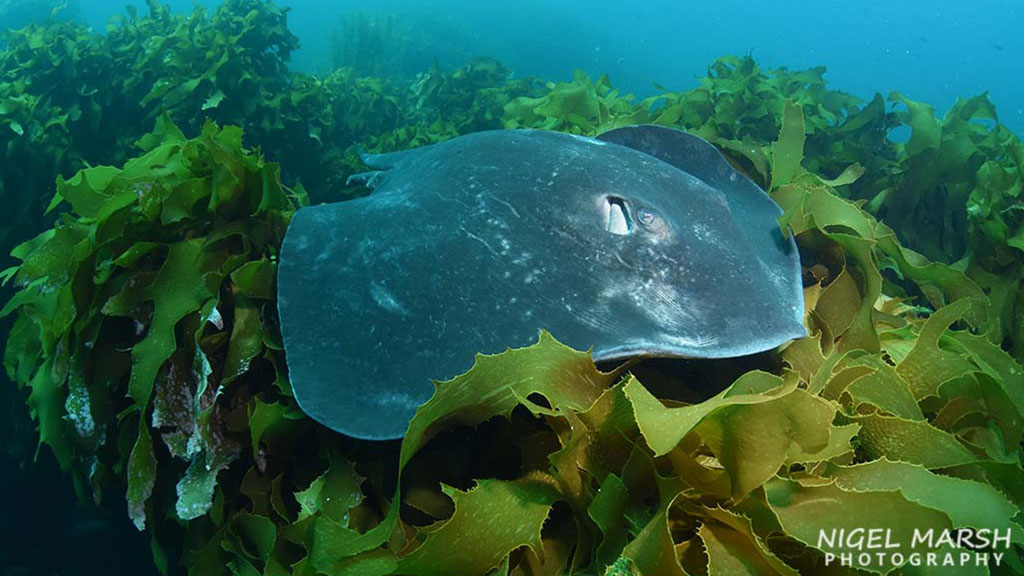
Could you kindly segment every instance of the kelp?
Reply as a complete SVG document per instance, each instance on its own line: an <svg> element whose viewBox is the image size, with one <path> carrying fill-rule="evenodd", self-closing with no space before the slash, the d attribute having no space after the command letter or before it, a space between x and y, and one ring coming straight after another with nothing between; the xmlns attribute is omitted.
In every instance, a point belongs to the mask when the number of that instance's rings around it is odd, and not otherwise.
<svg viewBox="0 0 1024 576"><path fill-rule="evenodd" d="M1021 530L1024 387L1022 366L990 339L992 309L983 290L963 273L900 247L893 231L804 167L803 108L791 101L784 106L780 137L762 151L770 161L773 192L804 256L808 336L780 350L777 370L747 372L719 393L695 405L660 399L623 368L602 373L586 353L569 349L544 332L534 346L479 358L467 374L437 385L435 395L416 414L401 445L359 442L328 431L303 417L290 393L273 304L274 263L281 236L298 199L279 183L279 169L242 148L240 131L208 125L190 141L166 119L139 144L145 153L120 169L95 167L59 184L56 204L70 205L59 226L15 251L23 264L8 274L21 290L4 312L18 315L5 360L9 373L32 391L31 404L43 441L76 476L84 494L120 485L136 524L151 530L161 558L179 559L189 574L599 574L814 573L824 569L825 554L851 550L820 543L820 530L889 527L908 542L913 528L944 530L975 527ZM1011 571L1022 571L1019 535L1010 549L993 550ZM896 566L882 562L868 571L885 574Z"/></svg>
<svg viewBox="0 0 1024 576"><path fill-rule="evenodd" d="M329 57L331 69L348 68L360 76L375 77L402 83L421 72L439 59L450 63L463 61L470 57L463 43L451 42L451 38L469 38L475 33L451 12L424 11L396 13L358 10L340 15L328 34L330 49Z"/></svg>
<svg viewBox="0 0 1024 576"><path fill-rule="evenodd" d="M84 170L71 179L59 181L53 207L66 203L72 211L61 216L56 227L14 251L22 261L12 279L21 289L1 313L19 310L4 360L12 378L30 388L29 406L40 423L40 442L49 445L64 470L73 471L79 493L99 497L108 485L124 486L131 516L139 528L146 526L158 474L157 457L175 458L190 465L178 484L177 511L187 519L209 510L216 475L238 457L241 431L223 428L235 408L218 402L228 382L246 390L242 375L284 364L274 340L260 332L263 315L272 312L274 261L294 202L280 184L279 167L243 150L241 130L207 124L198 138L188 141L166 116L154 132L137 143L144 153L121 168L97 167Z"/></svg>
<svg viewBox="0 0 1024 576"><path fill-rule="evenodd" d="M199 575L580 574L628 575L854 573L825 563L825 554L851 551L819 541L822 529L892 528L895 540L910 541L910 530L1014 529L1013 547L977 551L1003 554L1004 573L1024 573L1021 557L1024 415L1020 297L1022 149L984 96L961 101L940 120L931 108L899 94L864 101L826 87L822 70L761 70L750 57L722 58L695 89L637 99L579 71L569 83L518 79L496 60L478 59L450 72L437 65L414 78L369 76L347 67L320 78L287 71L287 56L297 45L280 10L267 1L233 0L210 14L175 15L151 1L148 17L130 12L100 35L73 24L52 23L13 32L0 59L0 198L26 210L17 217L37 227L58 174L52 228L13 251L20 264L2 275L17 292L1 313L15 320L4 357L7 373L27 391L41 441L72 476L82 499L123 492L135 525L150 532L159 568ZM274 306L276 254L292 211L307 201L300 178L320 200L360 194L344 182L359 167L350 145L391 151L495 127L546 128L587 135L643 121L682 128L709 139L772 194L785 212L780 222L796 237L804 266L807 338L793 342L756 369L722 382L669 373L669 387L715 388L704 401L684 403L663 396L641 369L601 372L586 353L566 348L544 332L532 347L479 358L469 373L438 385L434 397L418 411L403 442L372 444L340 437L305 418L291 396ZM946 573L924 566L902 568L903 573ZM900 127L911 134L904 143L889 134ZM895 567L882 562L867 571L882 574ZM284 165L266 163L250 144ZM243 126L219 128L205 117Z"/></svg>

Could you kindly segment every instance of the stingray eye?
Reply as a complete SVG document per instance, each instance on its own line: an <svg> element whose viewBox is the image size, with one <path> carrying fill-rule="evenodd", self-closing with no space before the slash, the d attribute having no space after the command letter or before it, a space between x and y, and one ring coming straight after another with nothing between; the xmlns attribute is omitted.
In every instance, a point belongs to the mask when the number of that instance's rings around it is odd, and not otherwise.
<svg viewBox="0 0 1024 576"><path fill-rule="evenodd" d="M646 227L652 226L656 223L657 219L656 215L652 212L648 210L644 209L638 209L637 212L637 218L640 223Z"/></svg>

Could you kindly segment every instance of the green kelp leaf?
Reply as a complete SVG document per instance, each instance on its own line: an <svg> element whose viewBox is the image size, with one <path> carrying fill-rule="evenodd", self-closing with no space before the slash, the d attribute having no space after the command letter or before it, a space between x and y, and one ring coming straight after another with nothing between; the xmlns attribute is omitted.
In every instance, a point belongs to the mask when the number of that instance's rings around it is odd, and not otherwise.
<svg viewBox="0 0 1024 576"><path fill-rule="evenodd" d="M804 116L801 106L788 100L785 104L782 127L778 140L772 144L772 177L771 188L777 188L789 184L796 174L804 157L805 133Z"/></svg>
<svg viewBox="0 0 1024 576"><path fill-rule="evenodd" d="M218 89L203 103L202 108L204 111L217 108L225 98L223 90Z"/></svg>
<svg viewBox="0 0 1024 576"><path fill-rule="evenodd" d="M249 370L251 362L263 351L264 331L262 315L259 307L254 301L244 296L236 296L232 332L223 369L222 380L223 385L229 384Z"/></svg>
<svg viewBox="0 0 1024 576"><path fill-rule="evenodd" d="M733 498L740 499L777 473L792 451L797 450L803 454L812 454L828 447L832 422L835 416L835 409L827 402L802 390L797 389L770 402L737 406L725 406L702 421L695 430L730 474Z"/></svg>
<svg viewBox="0 0 1024 576"><path fill-rule="evenodd" d="M942 136L942 127L936 116L932 106L911 100L898 92L892 92L887 99L891 102L901 102L907 107L907 113L905 123L911 127L911 138L905 145L907 155L912 157L928 149L938 149L940 145Z"/></svg>
<svg viewBox="0 0 1024 576"><path fill-rule="evenodd" d="M231 273L231 279L236 289L245 296L256 299L269 300L274 297L274 284L276 273L276 267L274 263L267 259L248 262Z"/></svg>
<svg viewBox="0 0 1024 576"><path fill-rule="evenodd" d="M71 441L71 430L66 419L66 392L64 388L63 377L59 375L61 369L58 365L59 359L52 356L43 361L42 365L29 383L30 392L27 403L30 409L32 417L39 422L39 449L44 444L49 445L62 471L70 471L72 466L73 448ZM37 459L39 454L38 449L36 453Z"/></svg>
<svg viewBox="0 0 1024 576"><path fill-rule="evenodd" d="M325 473L313 481L306 490L295 493L295 497L300 506L299 521L319 514L323 514L347 527L349 510L359 505L364 498L360 488L364 479L357 474L353 463L340 454L332 454L330 458L330 467Z"/></svg>
<svg viewBox="0 0 1024 576"><path fill-rule="evenodd" d="M858 163L847 167L840 175L833 179L822 179L822 183L829 187L836 188L853 184L865 174L866 169Z"/></svg>
<svg viewBox="0 0 1024 576"><path fill-rule="evenodd" d="M830 432L827 446L823 449L810 452L805 450L798 444L792 444L784 465L803 464L808 464L835 460L846 455L852 456L854 449L854 441L860 431L860 426L855 423L846 425L837 426L833 425Z"/></svg>
<svg viewBox="0 0 1024 576"><path fill-rule="evenodd" d="M209 197L209 184L205 179L193 178L179 183L171 190L167 198L163 200L160 213L161 223L166 227L186 220L192 217L199 203Z"/></svg>
<svg viewBox="0 0 1024 576"><path fill-rule="evenodd" d="M666 408L634 379L627 381L625 390L635 409L637 422L645 439L657 456L666 454L677 446L691 431L699 435L729 473L733 497L741 498L775 474L793 449L805 455L820 451L829 445L830 432L835 410L827 401L795 387L795 383L787 386L781 378L762 372L750 372L739 379L728 389L714 398L697 405L674 408Z"/></svg>
<svg viewBox="0 0 1024 576"><path fill-rule="evenodd" d="M878 239L878 247L888 257L893 259L901 275L919 286L934 309L938 309L949 303L965 298L975 298L977 302L984 302L985 294L981 287L962 271L946 264L928 261L925 257L911 250L900 246L893 231L887 227L883 227ZM984 306L976 305L967 312L966 319L974 326L980 325L984 317Z"/></svg>
<svg viewBox="0 0 1024 576"><path fill-rule="evenodd" d="M663 456L672 450L706 418L723 406L756 404L768 402L793 392L796 388L796 382L787 384L779 377L763 372L756 371L744 375L728 388L711 399L695 405L672 408L667 408L631 375L627 380L624 389L627 397L633 405L637 423L645 440L657 456Z"/></svg>
<svg viewBox="0 0 1024 576"><path fill-rule="evenodd" d="M638 573L644 576L687 576L678 559L675 546L670 529L668 511L679 497L677 496L666 508L660 511L648 522L637 536L628 544L623 552L623 557L631 560Z"/></svg>
<svg viewBox="0 0 1024 576"><path fill-rule="evenodd" d="M763 576L779 575L786 576L797 576L798 572L787 565L774 555L760 538L755 534L750 520L723 509L707 509L708 518L702 524L697 534L703 542L708 560L708 574Z"/></svg>
<svg viewBox="0 0 1024 576"><path fill-rule="evenodd" d="M217 476L226 465L210 466L204 454L200 454L192 460L184 477L178 482L176 490L178 498L175 509L179 518L186 521L193 520L202 516L209 512L213 504L213 497L217 482Z"/></svg>
<svg viewBox="0 0 1024 576"><path fill-rule="evenodd" d="M143 420L139 426L138 437L130 455L128 465L127 496L129 516L139 531L146 529L146 513L145 506L151 495L157 478L157 462L153 450L153 444L147 423Z"/></svg>
<svg viewBox="0 0 1024 576"><path fill-rule="evenodd" d="M857 418L863 430L858 438L862 446L872 458L881 458L917 464L929 469L944 468L977 462L982 459L973 454L954 437L924 421L911 421L900 418L874 415Z"/></svg>
<svg viewBox="0 0 1024 576"><path fill-rule="evenodd" d="M106 203L112 201L112 196L107 193L113 180L123 172L118 168L106 166L101 166L80 171L69 180L58 179L57 184L57 193L47 211L53 210L64 200L71 205L72 212L84 218L94 218L98 216Z"/></svg>
<svg viewBox="0 0 1024 576"><path fill-rule="evenodd" d="M845 391L852 398L854 411L861 404L869 404L889 414L910 420L924 420L924 415L908 385L897 373L895 368L876 356L869 356L855 361L856 365L868 367L873 369L870 373L859 378L852 382Z"/></svg>
<svg viewBox="0 0 1024 576"><path fill-rule="evenodd" d="M376 549L347 560L338 563L335 570L330 573L347 576L391 576L398 573L398 561L393 553L386 549ZM294 572L292 576L317 576L322 573L318 572L303 561L300 565L307 568L309 572Z"/></svg>
<svg viewBox="0 0 1024 576"><path fill-rule="evenodd" d="M277 527L268 517L242 512L232 518L225 541L222 545L226 550L235 552L237 556L241 556L266 564L270 558L277 540ZM260 575L259 570L255 574Z"/></svg>
<svg viewBox="0 0 1024 576"><path fill-rule="evenodd" d="M952 528L951 521L945 514L909 501L898 492L888 491L857 492L845 490L835 484L803 485L794 481L776 478L764 486L768 504L788 536L796 539L808 546L831 554L857 553L842 536L855 529L876 530L878 534L888 534L891 541L906 546L908 551L916 530L940 532ZM884 574L897 567L891 563L891 556L886 556L881 564L874 556L871 564L861 568L873 573Z"/></svg>
<svg viewBox="0 0 1024 576"><path fill-rule="evenodd" d="M595 557L600 564L611 564L618 558L622 550L628 541L627 530L628 525L625 516L629 498L628 488L619 477L610 473L604 480L588 509L588 514L601 531L603 538L595 553Z"/></svg>
<svg viewBox="0 0 1024 576"><path fill-rule="evenodd" d="M248 423L254 459L258 458L258 454L265 443L272 443L275 437L289 437L294 435L299 425L299 421L305 418L302 412L294 406L288 406L281 402L273 403L264 403L257 397L250 406Z"/></svg>
<svg viewBox="0 0 1024 576"><path fill-rule="evenodd" d="M455 512L451 519L427 529L425 543L400 560L398 572L426 576L446 576L450 574L484 574L498 566L507 555L517 548L527 546L537 554L541 553L541 530L558 495L557 491L547 482L528 479L513 481L481 480L476 487L466 492L444 486L444 491L455 502Z"/></svg>
<svg viewBox="0 0 1024 576"><path fill-rule="evenodd" d="M579 352L558 342L548 331L542 331L537 344L522 349L512 349L497 355L477 355L475 364L467 373L450 381L437 383L434 396L416 411L403 443L400 463L403 467L426 441L444 429L456 426L475 426L494 416L508 417L514 408L525 403L531 394L539 394L546 398L553 411L560 412L582 412L590 408L618 376L617 372L602 373L596 368L589 352Z"/></svg>
<svg viewBox="0 0 1024 576"><path fill-rule="evenodd" d="M995 383L1001 387L1010 399L1018 414L1024 417L1024 367L1016 360L1006 352L983 336L977 336L965 331L953 332L953 342L967 355L986 373L990 375Z"/></svg>
<svg viewBox="0 0 1024 576"><path fill-rule="evenodd" d="M1004 532L1018 532L1016 542L1024 542L1024 534L1020 533L1020 526L1011 520L1019 514L1020 510L992 487L982 483L935 474L920 466L901 462L880 460L848 467L833 467L828 470L828 476L835 479L838 485L845 490L863 492L900 492L907 500L944 513L952 520L954 528L963 527L997 529Z"/></svg>
<svg viewBox="0 0 1024 576"><path fill-rule="evenodd" d="M559 421L551 422L558 432L562 449L552 453L540 448L522 456L532 460L543 458L550 464L552 472L558 479L563 496L575 507L581 511L589 506L593 481L619 475L636 448L639 434L634 419L632 406L624 394L622 385L618 384L603 393L585 413L562 412L556 415L565 419L564 425Z"/></svg>
<svg viewBox="0 0 1024 576"><path fill-rule="evenodd" d="M165 111L156 118L153 130L149 132L135 142L135 146L146 153L164 145L183 144L188 140L172 119L169 113Z"/></svg>
<svg viewBox="0 0 1024 576"><path fill-rule="evenodd" d="M960 478L986 484L996 489L1011 501L1019 508L1024 509L1024 483L1022 479L1024 472L1019 464L987 461L946 469L942 471L958 478Z"/></svg>
<svg viewBox="0 0 1024 576"><path fill-rule="evenodd" d="M632 559L625 557L621 557L608 567L603 576L642 576Z"/></svg>
<svg viewBox="0 0 1024 576"><path fill-rule="evenodd" d="M474 366L465 374L445 382L438 382L433 397L418 409L410 423L402 445L399 461L399 472L430 439L445 430L458 426L475 426L495 416L508 417L517 406L526 404L532 408L540 408L527 399L535 393L546 398L553 412L585 412L619 376L617 372L603 373L596 368L590 353L577 351L560 343L546 331L541 331L538 344L493 355L477 355ZM392 506L387 516L378 526L362 535L332 522L318 522L312 555L314 564L320 571L330 571L343 559L377 548L388 539L397 522L399 506ZM396 490L396 502L400 495Z"/></svg>
<svg viewBox="0 0 1024 576"><path fill-rule="evenodd" d="M129 394L139 407L145 407L149 401L155 378L160 368L178 346L175 336L175 325L187 315L201 309L206 301L212 297L201 274L198 260L202 252L204 240L198 239L172 244L160 272L152 284L146 288L144 298L154 303L154 314L145 338L132 349L133 367L129 384Z"/></svg>
<svg viewBox="0 0 1024 576"><path fill-rule="evenodd" d="M961 299L935 312L925 323L911 352L896 367L896 371L909 385L911 390L918 399L937 394L938 388L944 383L976 370L975 366L960 355L942 350L938 344L941 337L951 325L963 318L973 304L973 300Z"/></svg>
<svg viewBox="0 0 1024 576"><path fill-rule="evenodd" d="M77 246L87 239L89 232L87 228L76 223L71 223L43 233L15 248L11 253L13 257L23 261L15 276L16 284L26 286L37 280L45 280L49 292L71 282L74 267L69 264L74 262L74 255ZM11 310L9 303L3 309Z"/></svg>
<svg viewBox="0 0 1024 576"><path fill-rule="evenodd" d="M824 324L828 328L828 333L834 336L839 336L845 333L857 319L858 311L862 308L859 304L862 300L861 287L849 269L844 267L838 276L822 290L818 300L812 311L816 325Z"/></svg>
<svg viewBox="0 0 1024 576"><path fill-rule="evenodd" d="M955 435L974 452L983 454L994 460L1015 463L1019 462L1021 443L1024 439L1024 426L1010 399L992 377L979 371L966 377L947 382L939 391L940 398L932 401L944 403L932 421L934 425Z"/></svg>

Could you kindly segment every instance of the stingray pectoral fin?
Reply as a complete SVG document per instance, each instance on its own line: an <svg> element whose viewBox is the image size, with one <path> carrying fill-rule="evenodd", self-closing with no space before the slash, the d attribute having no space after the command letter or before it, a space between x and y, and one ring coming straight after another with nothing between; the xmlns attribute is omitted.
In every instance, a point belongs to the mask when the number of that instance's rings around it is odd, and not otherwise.
<svg viewBox="0 0 1024 576"><path fill-rule="evenodd" d="M600 135L596 139L634 149L659 159L702 180L712 187L724 190L735 187L740 179L746 180L752 184L747 177L736 170L713 144L695 135L676 129L655 125L637 125L615 129Z"/></svg>
<svg viewBox="0 0 1024 576"><path fill-rule="evenodd" d="M359 144L355 144L356 151L364 165L374 170L380 171L385 170L389 170L400 164L409 162L420 155L424 152L433 148L436 144L429 145L405 150L379 154L368 154Z"/></svg>
<svg viewBox="0 0 1024 576"><path fill-rule="evenodd" d="M346 181L346 186L351 186L358 185L365 186L369 188L374 188L378 178L385 172L380 170L375 170L356 174L349 176Z"/></svg>
<svg viewBox="0 0 1024 576"><path fill-rule="evenodd" d="M620 128L602 134L597 139L643 152L697 178L725 195L736 224L748 240L751 254L761 262L765 270L785 272L768 275L779 280L776 287L784 296L779 308L793 311L792 327L778 329L783 339L802 336L805 332L802 325L803 305L799 255L794 238L781 230L777 221L784 211L759 186L732 166L715 146L700 137L675 129L653 125L639 125Z"/></svg>

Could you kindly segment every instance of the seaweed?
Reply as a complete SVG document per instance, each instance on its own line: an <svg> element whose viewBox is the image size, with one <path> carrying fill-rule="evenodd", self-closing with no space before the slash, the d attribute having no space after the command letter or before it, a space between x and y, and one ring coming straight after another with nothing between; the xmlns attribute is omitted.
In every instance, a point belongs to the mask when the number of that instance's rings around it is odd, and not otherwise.
<svg viewBox="0 0 1024 576"><path fill-rule="evenodd" d="M416 14L375 12L356 10L340 16L329 32L330 64L333 69L350 68L359 76L370 76L405 83L438 59L450 63L464 60L471 56L459 47L467 44L450 41L454 38L465 38L471 34L465 25L449 12L420 11Z"/></svg>
<svg viewBox="0 0 1024 576"><path fill-rule="evenodd" d="M469 373L438 385L434 397L418 411L400 447L352 441L304 418L290 393L272 304L275 253L297 197L279 184L279 169L242 148L240 130L209 125L190 141L166 118L140 144L145 153L120 169L94 167L58 184L58 199L72 208L57 228L15 250L24 263L10 274L21 291L4 311L18 316L5 361L10 375L32 390L31 404L44 441L89 494L113 483L125 491L135 523L151 530L165 558L179 557L190 574L537 574L588 573L692 574L740 565L757 574L794 574L822 567L825 554L849 550L821 545L817 534L841 516L847 529L910 526L943 530L976 526L1019 528L1024 373L1020 364L985 336L990 312L986 295L966 274L901 248L893 231L803 167L804 119L799 104L785 104L780 137L762 151L770 160L773 191L807 261L808 336L781 350L777 372L748 371L715 397L689 405L658 399L623 368L601 373L586 353L569 349L544 333L535 346L479 358ZM930 298L914 307L879 272L884 263ZM1005 560L1014 571L1023 568L1011 553Z"/></svg>
<svg viewBox="0 0 1024 576"><path fill-rule="evenodd" d="M40 441L72 477L82 500L123 493L133 522L151 535L155 561L164 573L300 575L327 574L789 574L825 572L825 554L850 551L819 539L842 518L844 528L892 528L898 540L910 529L1012 528L1016 537L1001 559L1006 573L1024 573L1021 555L1024 417L1024 342L1020 295L1024 150L984 95L959 102L941 119L930 107L897 93L864 101L826 87L823 70L761 70L750 56L721 58L695 88L639 100L579 71L567 83L515 78L499 61L478 58L449 73L438 64L413 79L343 67L321 78L288 71L288 56L297 46L283 11L262 0L231 0L209 15L178 16L151 1L147 17L130 11L101 35L72 23L52 22L9 33L9 49L0 54L0 199L24 210L0 223L1 243L43 232L12 251L19 264L1 275L15 292L0 314L14 321L3 360L9 377L26 392ZM663 396L636 365L600 371L586 352L571 350L544 332L534 346L479 358L469 373L438 385L401 442L376 444L347 439L305 418L291 395L274 306L276 256L291 214L305 202L360 194L344 182L358 167L351 143L389 151L497 127L543 128L588 135L644 121L687 129L712 141L785 209L781 222L796 238L804 265L807 336L775 352L756 370L738 362L710 398L685 403ZM707 389L716 381L670 372L669 385ZM889 135L896 129L911 130L905 143ZM896 567L882 562L868 571L885 574Z"/></svg>

